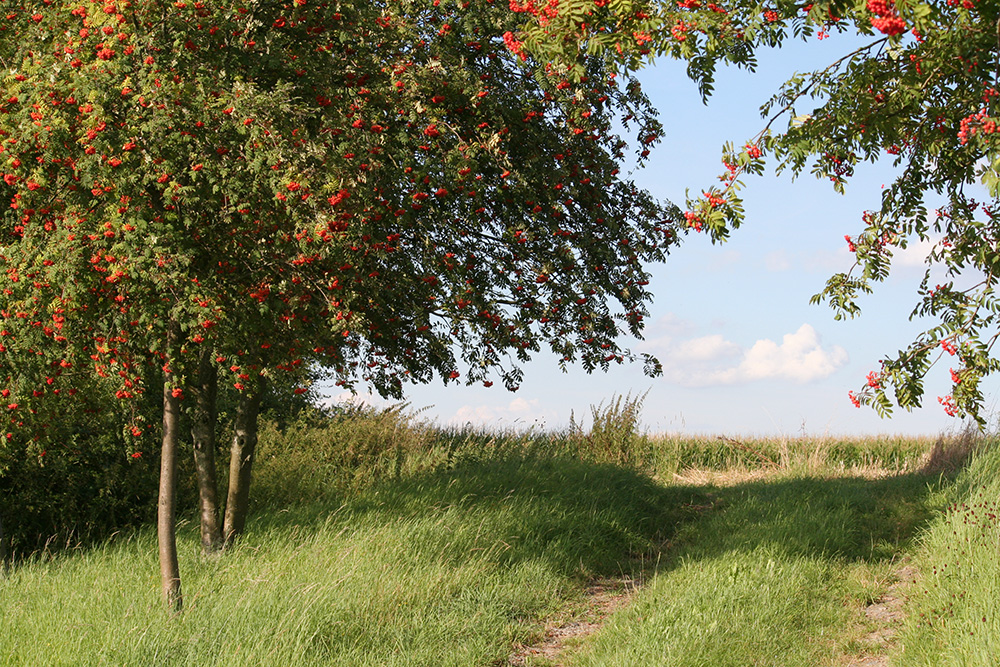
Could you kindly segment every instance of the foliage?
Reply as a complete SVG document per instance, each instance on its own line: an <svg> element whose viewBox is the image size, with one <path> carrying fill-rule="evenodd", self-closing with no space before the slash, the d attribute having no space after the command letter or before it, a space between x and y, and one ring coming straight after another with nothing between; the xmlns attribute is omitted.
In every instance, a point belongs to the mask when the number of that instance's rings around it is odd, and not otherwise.
<svg viewBox="0 0 1000 667"><path fill-rule="evenodd" d="M16 458L11 468L0 479L0 493L4 497L2 519L10 544L12 557L18 559L43 551L53 552L69 547L94 544L116 531L149 524L155 510L157 471L155 458L146 460L122 457L123 439L92 436L71 442L65 451L42 449L32 453L15 451ZM193 488L186 484L182 497L190 506Z"/></svg>
<svg viewBox="0 0 1000 667"><path fill-rule="evenodd" d="M425 382L436 373L448 380L485 381L498 369L511 390L520 383L517 363L547 344L564 364L578 359L590 370L624 358L616 339L624 332L639 333L648 298L645 262L660 260L677 240L664 209L617 174L625 143L611 131L612 119L627 113L644 133L657 127L648 103L628 81L609 76L598 58L586 63L586 83L520 63L504 46L495 26L511 21L505 9L410 1L395 11L365 4L333 6L302 3L237 8L121 2L92 7L37 2L7 14L0 37L8 95L0 122L6 161L1 196L13 204L4 215L0 250L6 298L1 372L16 427L89 368L108 377L121 401L141 393L139 366L172 366L181 394L193 353L210 345L223 375L240 390L258 375L299 369L307 356L321 359L348 385L363 377L386 394L398 394L404 381Z"/></svg>
<svg viewBox="0 0 1000 667"><path fill-rule="evenodd" d="M51 550L99 541L116 531L145 524L149 521L155 507L157 475L155 438L137 438L129 432L131 415L106 408L100 391L84 392L73 401L63 405L64 413L35 439L8 441L0 450L0 518L11 544L12 557L19 558L42 549ZM190 501L192 485L183 485L181 494L184 501ZM155 414L156 406L140 405L136 408Z"/></svg>
<svg viewBox="0 0 1000 667"><path fill-rule="evenodd" d="M647 99L596 56L584 63L585 78L570 82L559 69L533 67L510 53L501 37L510 12L492 4L407 0L392 6L357 2L251 3L247 6L144 0L90 2L31 0L7 11L0 20L0 54L6 98L0 102L0 199L10 202L0 215L0 392L6 403L2 445L41 436L87 381L133 417L129 432L138 439L157 424L134 407L153 379L161 384L164 410L159 504L164 595L170 607L181 608L180 576L173 541L179 413L195 402L200 434L212 434L216 377L240 393L224 529L226 543L242 531L250 484L260 394L269 383L305 394L310 361L324 365L347 387L365 380L384 395L400 396L404 383L433 379L520 385L520 364L547 346L564 365L578 360L589 371L633 356L618 343L625 334L639 335L649 299L647 264L662 260L679 238L667 209L618 173L626 144L613 124L624 115L644 134L658 127ZM207 548L217 544L214 464L202 456L198 470ZM646 371L657 373L657 361L646 357Z"/></svg>
<svg viewBox="0 0 1000 667"><path fill-rule="evenodd" d="M933 244L913 315L937 321L896 356L887 356L852 400L888 415L893 404L908 409L920 404L924 392L923 379L932 363L952 357L952 394L938 398L947 414L974 417L982 423L980 379L1000 369L993 347L998 338L1000 303L997 299L1000 178L1000 137L995 128L999 112L997 30L1000 6L995 0L897 1L890 0L799 2L576 0L545 2L510 3L513 10L530 16L524 27L522 51L574 67L584 53L604 53L628 70L660 55L686 59L705 96L711 93L715 68L722 62L754 69L756 51L795 39L823 39L832 32L851 33L865 42L822 69L793 75L762 108L765 129L744 143L724 146L722 182L688 203L687 224L721 242L744 218L738 191L746 174L762 173L769 156L776 169L815 175L842 191L860 162L882 160L895 164L898 175L885 189L880 210L863 212L861 229L845 238L856 260L851 270L834 275L814 301L828 301L840 319L860 313L859 298L889 276L893 254L918 241Z"/></svg>

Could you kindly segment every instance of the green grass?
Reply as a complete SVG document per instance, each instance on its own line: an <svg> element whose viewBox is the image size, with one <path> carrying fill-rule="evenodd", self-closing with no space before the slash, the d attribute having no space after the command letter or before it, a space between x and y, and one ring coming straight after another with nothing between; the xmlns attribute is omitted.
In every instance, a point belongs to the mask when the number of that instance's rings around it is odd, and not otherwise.
<svg viewBox="0 0 1000 667"><path fill-rule="evenodd" d="M720 507L703 521L684 528L672 558L630 606L618 614L576 654L570 665L611 667L633 665L740 667L755 665L799 667L810 664L831 664L841 656L859 653L857 639L863 631L861 607L872 599L919 527L929 519L931 497L926 477L908 475L879 480L785 476L769 481L748 483L717 490Z"/></svg>
<svg viewBox="0 0 1000 667"><path fill-rule="evenodd" d="M876 436L847 438L813 437L780 438L707 436L644 435L644 466L666 479L687 469L731 470L736 469L784 468L826 474L876 468L892 471L913 470L919 467L921 459L934 444L935 438L900 436Z"/></svg>
<svg viewBox="0 0 1000 667"><path fill-rule="evenodd" d="M0 628L0 664L18 665L487 665L506 658L514 641L527 640L539 627L539 620L579 598L585 579L598 574L617 574L633 555L655 550L691 512L685 509L698 492L663 488L629 470L578 462L509 460L413 476L397 484L376 486L342 508L309 504L260 516L238 548L217 560L203 561L196 554L196 535L190 526L181 533L182 572L187 607L179 618L168 618L158 597L154 539L148 532L95 549L19 566L0 586L4 610Z"/></svg>
<svg viewBox="0 0 1000 667"><path fill-rule="evenodd" d="M902 651L895 658L895 664L902 666L967 667L995 664L1000 653L1000 508L1000 449L994 447L979 454L948 491L945 498L947 507L924 536L917 564L922 574L908 606L909 614L901 640Z"/></svg>
<svg viewBox="0 0 1000 667"><path fill-rule="evenodd" d="M92 547L37 554L0 577L0 665L219 665L500 666L516 644L537 640L546 623L587 615L586 587L594 578L639 574L648 584L596 634L573 643L564 660L574 667L632 665L692 666L845 664L866 654L863 607L883 594L901 558L925 548L921 569L933 573L919 607L930 622L907 628L902 665L987 664L1000 618L992 612L999 566L987 562L1000 537L979 525L996 510L1000 461L983 458L951 489L946 478L919 474L934 440L907 438L684 438L636 432L639 399L624 398L593 410L597 429L556 432L439 429L399 410L307 415L281 428L267 423L262 430L254 483L252 519L244 540L218 559L200 557L196 526L183 524L179 536L186 610L176 618L168 616L159 597L154 534L147 529ZM933 520L947 492L958 505L947 520ZM691 486L692 469L708 469L716 486ZM950 450L938 447L936 459L947 464ZM914 539L932 525L923 543Z"/></svg>

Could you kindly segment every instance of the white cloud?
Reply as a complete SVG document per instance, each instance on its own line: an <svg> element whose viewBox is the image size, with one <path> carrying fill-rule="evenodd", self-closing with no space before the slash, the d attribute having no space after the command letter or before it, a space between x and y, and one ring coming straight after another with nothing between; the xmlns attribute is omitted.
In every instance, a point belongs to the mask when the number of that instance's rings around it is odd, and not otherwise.
<svg viewBox="0 0 1000 667"><path fill-rule="evenodd" d="M910 242L905 250L895 250L893 260L895 265L906 267L924 267L926 259L937 243L937 240L931 239Z"/></svg>
<svg viewBox="0 0 1000 667"><path fill-rule="evenodd" d="M538 399L527 400L521 397L515 397L506 406L498 405L465 405L459 408L452 417L447 420L447 424L455 426L463 426L469 424L476 426L485 425L496 425L518 427L529 427L536 424L544 424L545 420L555 417L551 412L540 409L540 403Z"/></svg>
<svg viewBox="0 0 1000 667"><path fill-rule="evenodd" d="M462 425L470 423L475 424L483 424L497 421L499 418L496 407L482 405L478 406L465 405L458 409L453 417L450 418L447 423L451 425Z"/></svg>
<svg viewBox="0 0 1000 667"><path fill-rule="evenodd" d="M324 407L330 407L347 403L351 404L379 408L386 408L396 404L390 402L375 394L368 392L361 392L353 393L349 391L343 391L335 395L326 397L321 403Z"/></svg>
<svg viewBox="0 0 1000 667"><path fill-rule="evenodd" d="M800 382L805 382L829 376L840 367L847 363L848 357L847 352L839 346L833 346L827 349L822 348L820 337L813 327L804 323L794 334L784 334L781 346L768 339L758 340L746 354L738 369L738 374L748 380L767 378L785 378Z"/></svg>
<svg viewBox="0 0 1000 667"><path fill-rule="evenodd" d="M840 346L823 346L820 336L810 324L803 324L796 332L783 335L780 343L767 339L759 339L748 350L718 334L688 340L674 341L658 340L653 353L659 353L668 379L686 386L703 386L737 384L769 379L784 379L799 383L805 383L828 377L848 362L848 353Z"/></svg>
<svg viewBox="0 0 1000 667"><path fill-rule="evenodd" d="M741 348L736 344L727 340L720 334L716 334L680 342L675 346L670 355L678 360L701 361L709 361L737 355L741 352Z"/></svg>

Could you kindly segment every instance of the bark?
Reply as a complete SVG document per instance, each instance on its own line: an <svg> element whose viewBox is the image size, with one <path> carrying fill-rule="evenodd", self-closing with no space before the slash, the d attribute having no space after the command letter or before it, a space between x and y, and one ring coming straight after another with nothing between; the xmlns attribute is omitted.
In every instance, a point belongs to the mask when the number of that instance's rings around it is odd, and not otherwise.
<svg viewBox="0 0 1000 667"><path fill-rule="evenodd" d="M206 556L219 552L223 545L218 496L218 487L215 456L216 452L217 392L217 370L212 361L211 350L207 349L201 354L191 430L193 445L196 475L199 492L200 528L202 551Z"/></svg>
<svg viewBox="0 0 1000 667"><path fill-rule="evenodd" d="M173 395L172 387L174 374L167 371L164 382L163 421L160 479L157 518L158 549L160 563L162 594L168 609L178 613L182 608L181 584L176 544L175 509L177 473L177 459L180 425L180 398Z"/></svg>
<svg viewBox="0 0 1000 667"><path fill-rule="evenodd" d="M0 575L4 574L7 572L10 556L7 544L6 534L4 532L3 528L2 517L0 517Z"/></svg>
<svg viewBox="0 0 1000 667"><path fill-rule="evenodd" d="M223 533L226 547L243 533L247 515L251 474L258 434L258 418L262 395L265 387L263 377L255 387L248 389L241 397L235 420L235 432L231 448L230 459L229 485L227 498Z"/></svg>

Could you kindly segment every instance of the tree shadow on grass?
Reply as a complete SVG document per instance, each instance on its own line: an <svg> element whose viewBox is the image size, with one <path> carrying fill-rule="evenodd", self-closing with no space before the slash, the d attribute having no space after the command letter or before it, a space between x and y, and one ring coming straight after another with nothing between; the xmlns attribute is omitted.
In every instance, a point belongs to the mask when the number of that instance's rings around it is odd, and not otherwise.
<svg viewBox="0 0 1000 667"><path fill-rule="evenodd" d="M779 476L717 489L716 509L697 522L681 526L669 558L643 596L575 655L570 664L607 667L637 664L661 664L675 667L765 665L845 664L860 649L853 643L863 621L851 605L882 593L881 587L897 561L933 518L942 496L934 491L939 478L910 474L880 479Z"/></svg>
<svg viewBox="0 0 1000 667"><path fill-rule="evenodd" d="M702 515L709 495L693 486L664 486L635 471L611 465L594 464L566 458L512 458L464 464L453 469L431 471L376 486L334 512L332 521L349 530L354 526L369 526L374 522L412 522L413 549L437 558L462 559L473 553L504 565L541 560L558 573L588 576L619 574L634 560L654 557L682 524ZM252 525L253 532L329 520L331 507L312 506L257 516Z"/></svg>
<svg viewBox="0 0 1000 667"><path fill-rule="evenodd" d="M651 563L665 576L691 562L756 550L834 562L889 559L930 519L928 479L913 475L879 480L795 478L774 479L718 489L689 486L664 486L635 471L569 459L540 457L503 457L425 472L378 485L342 505L314 503L258 514L243 539L266 570L269 562L297 561L279 568L290 590L316 591L310 614L300 620L304 654L315 664L443 665L504 664L513 641L521 641L573 593L566 580L635 573ZM759 609L758 591L751 585L741 603L753 614ZM647 597L641 617L672 602L669 598ZM703 594L716 595L717 579L700 579ZM317 585L325 575L316 570L336 569L336 584ZM296 607L300 599L268 599L268 603ZM808 603L815 608L830 602L822 594ZM393 657L396 650L405 651L406 659ZM632 649L629 637L620 643ZM276 560L267 552L281 551Z"/></svg>
<svg viewBox="0 0 1000 667"><path fill-rule="evenodd" d="M310 631L308 655L319 664L336 664L357 647L365 647L364 664L450 665L506 664L512 642L526 640L539 622L582 589L566 581L635 574L652 562L680 526L702 515L708 495L693 487L665 487L632 470L569 459L541 457L502 457L414 475L376 486L340 507L311 505L256 516L245 538L246 545L288 544L288 537L301 542L309 554L320 548L319 562L339 562L350 558L351 585L367 581L362 593L329 600ZM393 646L406 647L406 661L388 655ZM384 610L400 608L406 611L390 618ZM429 650L431 658L419 657Z"/></svg>
<svg viewBox="0 0 1000 667"><path fill-rule="evenodd" d="M327 522L333 510L335 524L348 529L373 522L413 521L415 546L441 557L461 559L474 552L487 551L492 559L507 564L542 558L556 571L589 576L619 574L630 560L660 556L664 545L673 540L683 543L684 558L709 558L728 551L766 548L793 556L817 557L874 563L896 557L933 517L932 492L940 479L914 473L879 479L792 477L749 482L730 487L665 486L634 470L564 458L509 458L431 471L380 484L336 509L327 504L314 504L258 515L251 525L254 532ZM669 556L661 565L669 568Z"/></svg>
<svg viewBox="0 0 1000 667"><path fill-rule="evenodd" d="M872 480L856 477L828 478L803 477L751 482L720 490L725 508L709 519L715 525L705 525L704 539L691 540L691 555L710 557L724 551L766 548L791 556L822 557L852 562L859 561L875 562L893 558L906 548L934 516L934 490L940 478L913 473Z"/></svg>

